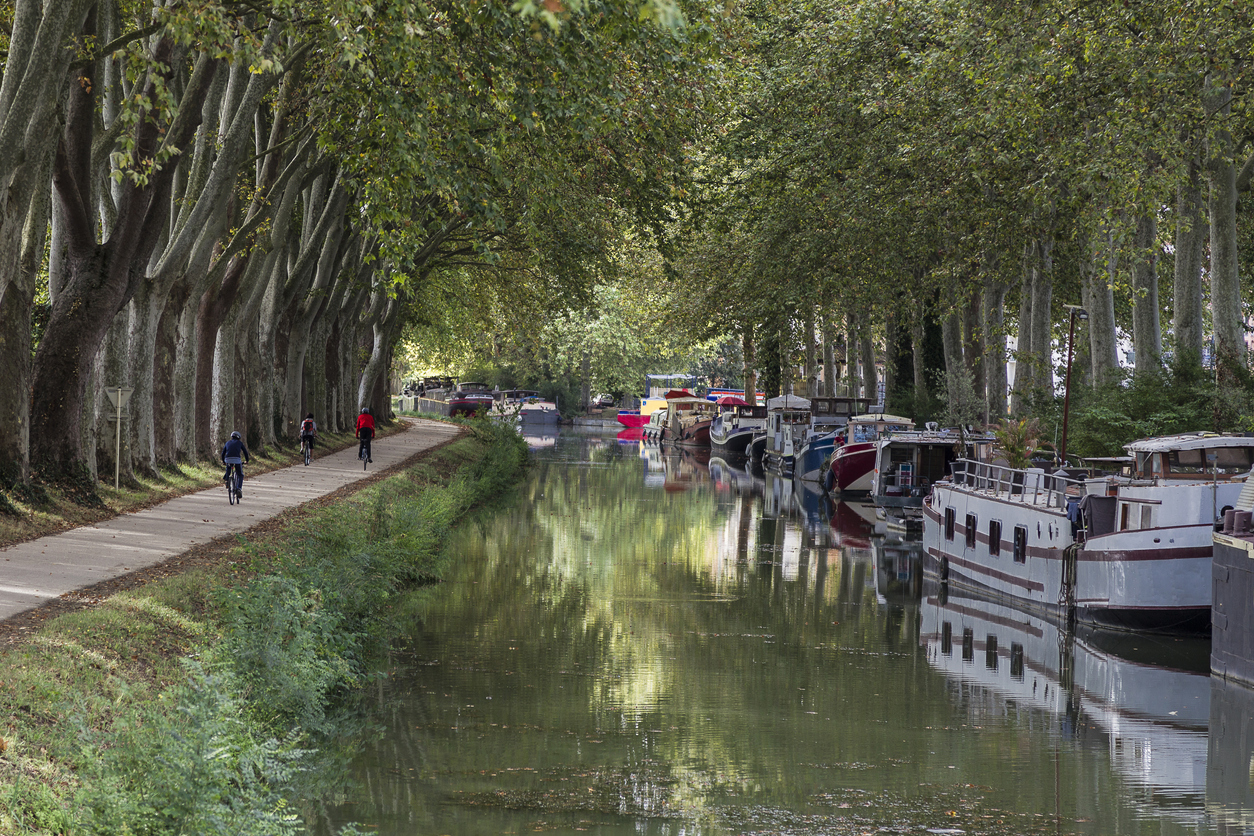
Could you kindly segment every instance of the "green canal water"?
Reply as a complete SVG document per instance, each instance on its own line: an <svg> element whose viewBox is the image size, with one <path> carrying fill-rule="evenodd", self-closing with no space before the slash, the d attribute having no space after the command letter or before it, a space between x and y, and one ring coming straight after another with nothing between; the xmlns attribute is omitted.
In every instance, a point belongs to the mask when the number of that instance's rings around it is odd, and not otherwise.
<svg viewBox="0 0 1254 836"><path fill-rule="evenodd" d="M1054 625L1007 608L967 599L922 581L916 546L877 534L873 509L829 501L782 480L609 437L567 434L533 441L536 465L514 499L461 527L450 546L457 568L427 603L420 626L398 647L394 670L376 694L377 719L386 733L357 763L349 800L325 814L325 833L351 821L379 834L568 834L720 836L726 834L1027 833L1150 834L1253 832L1254 698L1208 679L1206 643L1060 634Z"/></svg>

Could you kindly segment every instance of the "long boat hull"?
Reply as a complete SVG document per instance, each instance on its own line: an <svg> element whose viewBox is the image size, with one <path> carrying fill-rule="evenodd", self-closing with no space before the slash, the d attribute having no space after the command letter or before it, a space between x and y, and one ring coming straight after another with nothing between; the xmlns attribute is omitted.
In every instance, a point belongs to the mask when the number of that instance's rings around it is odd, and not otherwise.
<svg viewBox="0 0 1254 836"><path fill-rule="evenodd" d="M833 434L811 438L800 450L796 455L794 463L794 475L806 481L821 482L823 475L822 469L824 463L832 455L835 448L835 432Z"/></svg>
<svg viewBox="0 0 1254 836"><path fill-rule="evenodd" d="M1114 629L1191 632L1208 630L1211 599L1211 526L1205 525L1153 528L1094 537L1083 547L1075 544L1064 500L1056 494L1041 501L1020 496L973 493L939 482L923 506L925 571L941 580L1048 617L1065 617L1070 593L1077 621Z"/></svg>
<svg viewBox="0 0 1254 836"><path fill-rule="evenodd" d="M745 455L749 445L752 441L756 433L760 432L760 429L743 429L720 435L711 432L710 441L713 449L735 455Z"/></svg>
<svg viewBox="0 0 1254 836"><path fill-rule="evenodd" d="M694 422L686 426L682 426L675 435L674 443L688 447L710 447L710 432L712 419L707 419Z"/></svg>

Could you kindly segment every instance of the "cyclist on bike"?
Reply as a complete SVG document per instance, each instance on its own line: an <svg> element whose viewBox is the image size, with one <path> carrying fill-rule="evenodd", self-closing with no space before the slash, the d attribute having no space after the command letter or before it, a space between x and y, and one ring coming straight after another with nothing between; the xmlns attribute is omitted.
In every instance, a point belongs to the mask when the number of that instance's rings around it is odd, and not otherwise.
<svg viewBox="0 0 1254 836"><path fill-rule="evenodd" d="M224 479L229 479L233 470L237 473L235 490L236 496L242 496L242 462L250 462L250 455L238 431L233 431L222 449L221 458L226 468Z"/></svg>
<svg viewBox="0 0 1254 836"><path fill-rule="evenodd" d="M367 463L372 462L371 453L371 440L375 433L375 422L369 407L362 407L356 426L356 436L361 439L359 449L359 456L361 450L364 450Z"/></svg>
<svg viewBox="0 0 1254 836"><path fill-rule="evenodd" d="M311 452L316 438L317 429L313 414L311 411L302 422L300 432L300 439L302 443L307 443Z"/></svg>

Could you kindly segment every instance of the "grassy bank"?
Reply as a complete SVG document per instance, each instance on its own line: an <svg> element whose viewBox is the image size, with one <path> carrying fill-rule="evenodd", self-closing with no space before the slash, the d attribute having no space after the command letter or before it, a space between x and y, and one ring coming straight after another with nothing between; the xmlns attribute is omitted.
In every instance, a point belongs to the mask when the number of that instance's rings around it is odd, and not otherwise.
<svg viewBox="0 0 1254 836"><path fill-rule="evenodd" d="M96 486L96 501L86 503L57 486L38 483L0 487L0 547L27 541L151 506L175 497L218 486L222 479L222 466L215 461L180 463L164 468L155 476L124 477L118 489L113 488L113 473L100 473L101 480ZM252 476L300 463L300 446L296 444L254 451L245 475ZM320 433L315 450L315 459L357 443L352 433ZM384 437L404 429L400 423L379 429L379 436Z"/></svg>
<svg viewBox="0 0 1254 836"><path fill-rule="evenodd" d="M479 425L468 437L436 451L406 470L327 506L292 513L269 534L248 539L194 569L109 597L96 606L52 621L0 658L0 834L278 834L299 832L310 809L295 800L320 798L333 786L363 729L355 698L372 678L397 625L396 607L406 589L438 579L447 531L467 510L513 486L526 462L525 446L509 429Z"/></svg>

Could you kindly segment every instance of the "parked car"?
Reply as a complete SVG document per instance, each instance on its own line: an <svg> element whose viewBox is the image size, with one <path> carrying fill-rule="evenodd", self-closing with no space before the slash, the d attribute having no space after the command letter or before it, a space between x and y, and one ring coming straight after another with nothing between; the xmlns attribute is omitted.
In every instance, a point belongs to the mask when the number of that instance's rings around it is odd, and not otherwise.
<svg viewBox="0 0 1254 836"><path fill-rule="evenodd" d="M615 401L614 397L609 394L600 394L593 399L592 404L595 407L601 408L613 406Z"/></svg>

